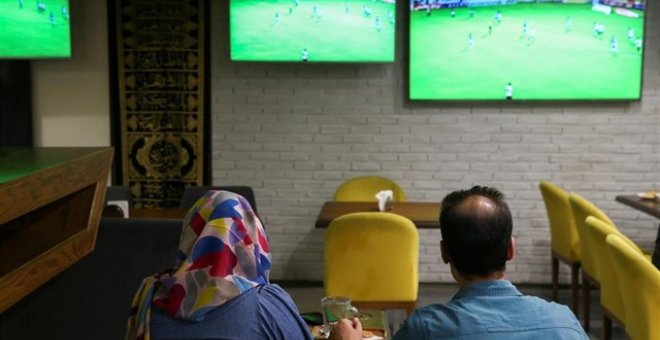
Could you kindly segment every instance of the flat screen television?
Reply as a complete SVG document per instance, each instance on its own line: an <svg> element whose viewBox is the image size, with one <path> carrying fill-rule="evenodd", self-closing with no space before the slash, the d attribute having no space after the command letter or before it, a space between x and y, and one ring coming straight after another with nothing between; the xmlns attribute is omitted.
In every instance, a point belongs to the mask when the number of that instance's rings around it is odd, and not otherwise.
<svg viewBox="0 0 660 340"><path fill-rule="evenodd" d="M232 61L292 62L394 62L396 15L396 0L230 0L230 56Z"/></svg>
<svg viewBox="0 0 660 340"><path fill-rule="evenodd" d="M69 13L69 7L68 0L41 0L37 1L27 0L0 0L0 58L15 59L48 58L66 58L71 56L71 51Z"/></svg>
<svg viewBox="0 0 660 340"><path fill-rule="evenodd" d="M409 52L409 99L417 100L635 100L640 98L641 92L644 39L645 3L641 1L595 1L565 0L561 2L500 0L410 0Z"/></svg>

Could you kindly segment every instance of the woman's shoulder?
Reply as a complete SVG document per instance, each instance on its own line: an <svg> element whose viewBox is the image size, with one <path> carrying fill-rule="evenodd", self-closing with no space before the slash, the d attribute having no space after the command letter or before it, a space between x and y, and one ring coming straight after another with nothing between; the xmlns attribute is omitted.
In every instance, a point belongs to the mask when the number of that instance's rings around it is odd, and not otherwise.
<svg viewBox="0 0 660 340"><path fill-rule="evenodd" d="M288 294L283 288L276 284L271 283L267 283L269 284L262 285L258 287L258 294L267 296L270 295L279 295L284 294L288 296Z"/></svg>
<svg viewBox="0 0 660 340"><path fill-rule="evenodd" d="M276 284L267 284L257 288L259 299L259 316L261 320L261 333L266 334L268 339L310 339L310 334L308 328L300 316L297 308L294 302L286 291Z"/></svg>
<svg viewBox="0 0 660 340"><path fill-rule="evenodd" d="M274 303L278 304L295 305L291 297L283 288L276 284L267 284L258 287L255 289L261 303L264 304Z"/></svg>

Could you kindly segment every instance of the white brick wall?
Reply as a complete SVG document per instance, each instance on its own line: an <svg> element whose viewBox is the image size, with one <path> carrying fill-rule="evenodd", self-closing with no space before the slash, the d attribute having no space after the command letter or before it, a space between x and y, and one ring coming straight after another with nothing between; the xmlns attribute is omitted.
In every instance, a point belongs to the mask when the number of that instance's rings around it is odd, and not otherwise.
<svg viewBox="0 0 660 340"><path fill-rule="evenodd" d="M478 184L495 186L506 192L514 217L514 233L517 239L518 255L509 267L509 277L516 282L548 283L550 279L549 234L547 218L538 188L540 179L548 179L570 191L578 192L598 205L614 220L622 231L641 245L650 248L659 222L614 201L616 194L638 192L660 187L660 6L652 6L647 21L643 100L631 103L523 103L483 104L409 103L404 98L403 27L399 27L397 63L391 64L354 65L229 63L227 12L225 2L214 1L211 14L212 76L212 164L214 184L243 184L253 186L272 246L274 259L273 279L322 281L322 247L324 231L315 229L314 223L323 202L331 198L337 186L345 179L363 174L378 174L392 178L403 186L411 200L428 201L439 200L450 191ZM451 274L439 257L439 230L421 230L420 279L427 282L452 282ZM567 270L562 267L563 281L567 282Z"/></svg>

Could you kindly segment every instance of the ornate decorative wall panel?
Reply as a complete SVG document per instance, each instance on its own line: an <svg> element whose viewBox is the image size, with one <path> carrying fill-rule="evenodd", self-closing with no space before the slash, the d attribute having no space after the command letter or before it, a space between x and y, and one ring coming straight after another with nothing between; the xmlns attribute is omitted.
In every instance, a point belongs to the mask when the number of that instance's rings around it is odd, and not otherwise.
<svg viewBox="0 0 660 340"><path fill-rule="evenodd" d="M117 43L118 110L120 117L121 159L123 184L131 189L136 207L170 207L177 206L185 185L203 185L204 121L204 36L205 0L173 1L143 0L115 0L115 12Z"/></svg>

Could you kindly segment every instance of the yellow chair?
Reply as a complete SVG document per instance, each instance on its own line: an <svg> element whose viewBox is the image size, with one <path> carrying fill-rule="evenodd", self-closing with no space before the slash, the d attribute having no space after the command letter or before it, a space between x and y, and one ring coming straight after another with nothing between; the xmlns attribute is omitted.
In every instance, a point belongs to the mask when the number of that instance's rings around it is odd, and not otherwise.
<svg viewBox="0 0 660 340"><path fill-rule="evenodd" d="M377 201L375 194L382 190L393 190L393 201L398 202L406 201L406 195L402 188L392 180L378 176L362 176L350 179L341 184L337 189L334 196L334 201L362 201L366 202Z"/></svg>
<svg viewBox="0 0 660 340"><path fill-rule="evenodd" d="M569 194L569 202L573 216L578 232L580 243L582 274L583 316L583 320L585 331L589 332L590 328L590 289L592 284L600 288L600 280L598 276L593 252L587 232L586 220L588 216L593 216L604 222L613 226L615 224L601 210L578 194Z"/></svg>
<svg viewBox="0 0 660 340"><path fill-rule="evenodd" d="M324 260L325 268L324 277L325 295L330 296L349 296L357 308L404 309L409 316L416 307L418 288L418 274L419 240L418 232L413 222L403 216L384 212L359 212L340 216L331 222L325 235L324 250Z"/></svg>
<svg viewBox="0 0 660 340"><path fill-rule="evenodd" d="M572 309L576 316L579 314L579 288L580 250L579 237L572 214L568 199L569 194L559 187L547 181L541 181L539 186L546 208L550 226L552 269L552 299L557 302L558 290L558 282L559 260L571 266Z"/></svg>
<svg viewBox="0 0 660 340"><path fill-rule="evenodd" d="M615 227L592 216L586 218L587 233L594 257L596 268L600 282L600 299L603 310L603 327L604 339L611 339L611 334L612 320L624 326L626 320L621 288L614 269L612 265L612 259L607 249L606 242L607 235L613 234L617 235L639 254L643 254L638 247ZM627 290L626 294L633 293Z"/></svg>
<svg viewBox="0 0 660 340"><path fill-rule="evenodd" d="M583 306L584 312L583 317L584 327L587 332L590 330L590 289L592 284L599 288L601 282L595 261L595 256L592 249L593 247L587 234L588 231L586 221L587 217L592 216L609 225L616 229L615 225L607 215L589 201L577 194L569 194L569 202L578 232L580 241L582 274ZM639 248L635 245L634 247Z"/></svg>
<svg viewBox="0 0 660 340"><path fill-rule="evenodd" d="M660 273L657 268L620 236L616 234L610 234L606 239L607 249L610 254L622 294L625 316L625 326L627 334L634 340L655 340L660 339Z"/></svg>

